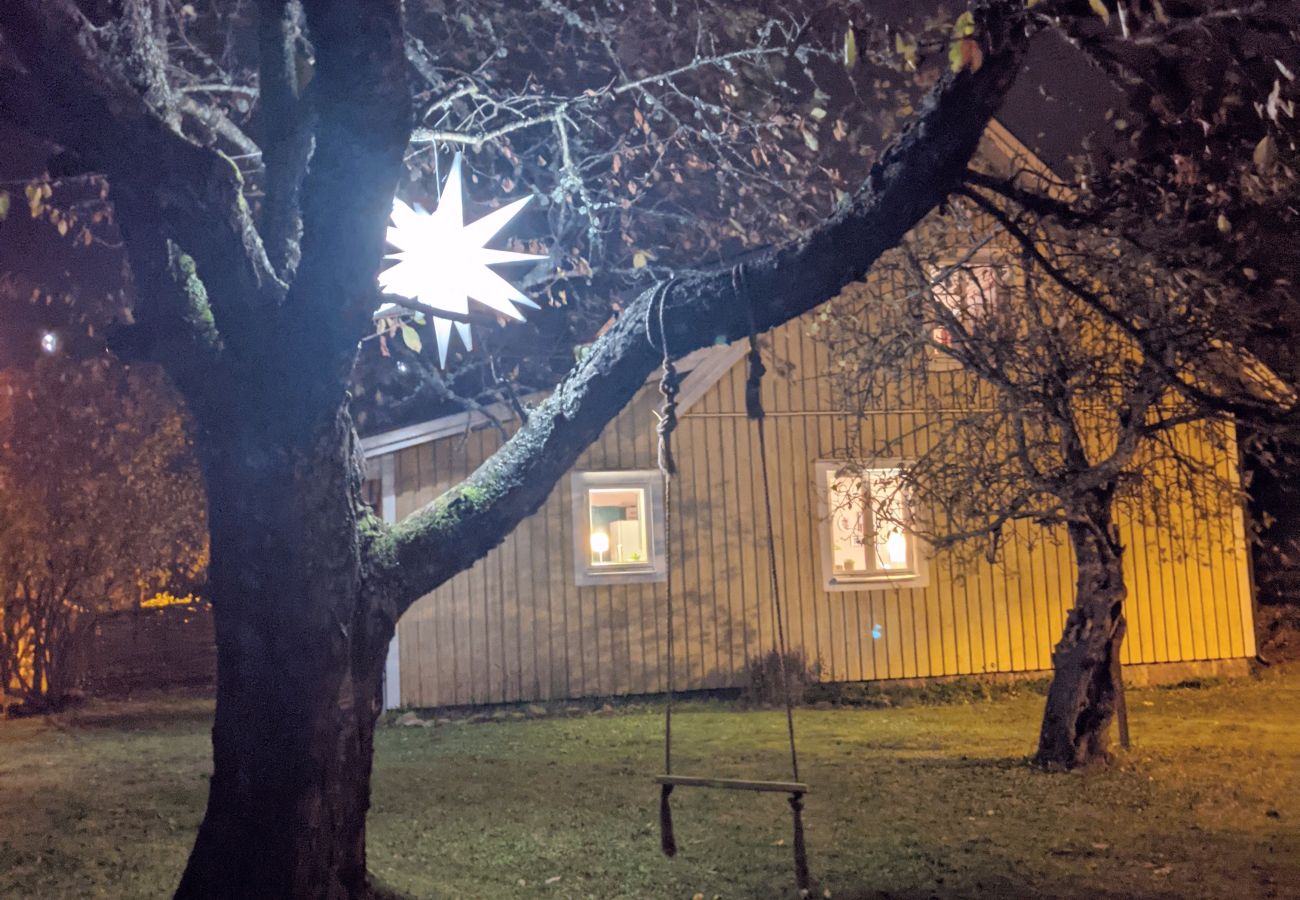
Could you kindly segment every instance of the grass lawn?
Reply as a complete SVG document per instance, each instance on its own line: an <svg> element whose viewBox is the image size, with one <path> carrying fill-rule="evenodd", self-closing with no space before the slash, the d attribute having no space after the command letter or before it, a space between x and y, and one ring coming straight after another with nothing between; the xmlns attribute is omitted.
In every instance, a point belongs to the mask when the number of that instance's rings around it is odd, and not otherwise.
<svg viewBox="0 0 1300 900"><path fill-rule="evenodd" d="M804 778L813 786L806 809L809 851L819 889L836 898L1024 897L1300 898L1300 668L1255 679L1194 689L1149 689L1130 693L1135 748L1107 772L1049 776L1025 765L1043 699L1031 694L967 705L799 711ZM661 763L661 713L645 707L612 715L382 729L378 742L370 844L372 868L397 890L419 897L751 898L792 896L787 806L782 796L680 789L674 798L680 856L671 862L658 856L656 792L648 780ZM166 697L93 706L55 719L0 722L0 898L162 897L175 885L201 811L208 765L208 702ZM786 777L782 715L698 703L674 719L679 771L765 778Z"/></svg>

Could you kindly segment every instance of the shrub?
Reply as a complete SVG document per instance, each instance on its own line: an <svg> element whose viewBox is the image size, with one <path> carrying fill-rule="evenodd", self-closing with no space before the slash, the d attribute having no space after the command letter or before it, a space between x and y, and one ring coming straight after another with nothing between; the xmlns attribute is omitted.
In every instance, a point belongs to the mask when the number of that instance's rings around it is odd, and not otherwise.
<svg viewBox="0 0 1300 900"><path fill-rule="evenodd" d="M772 650L765 654L752 657L745 663L742 699L746 702L755 705L785 705L785 693L781 682L782 658L778 651ZM817 662L809 663L800 652L788 652L784 658L786 675L789 682L790 700L797 705L803 702L809 687L819 682L820 666Z"/></svg>

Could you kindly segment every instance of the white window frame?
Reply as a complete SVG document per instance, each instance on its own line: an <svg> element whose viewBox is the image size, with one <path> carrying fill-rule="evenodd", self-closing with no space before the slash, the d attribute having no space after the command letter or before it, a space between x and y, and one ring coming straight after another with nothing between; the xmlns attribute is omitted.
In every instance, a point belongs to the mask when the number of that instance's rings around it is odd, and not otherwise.
<svg viewBox="0 0 1300 900"><path fill-rule="evenodd" d="M401 673L399 632L395 629L386 654L383 688L383 707L386 711L401 707ZM385 523L396 523L396 453L387 453L379 458L380 507L375 511Z"/></svg>
<svg viewBox="0 0 1300 900"><path fill-rule="evenodd" d="M659 470L610 470L573 472L571 478L574 567L575 584L579 587L666 581L667 572L664 531L663 480ZM591 564L590 491L595 490L640 490L644 492L646 521L645 528L648 549L646 562L611 565L595 565Z"/></svg>
<svg viewBox="0 0 1300 900"><path fill-rule="evenodd" d="M815 488L818 502L817 539L823 588L828 591L874 591L926 587L929 582L929 558L928 547L910 527L904 529L909 538L909 548L912 557L910 568L904 572L871 571L850 575L835 573L830 523L832 511L827 477L848 465L856 465L865 470L887 470L900 468L907 462L901 459L857 460L835 460L816 460L815 465ZM908 516L910 521L917 521L917 510L909 503Z"/></svg>

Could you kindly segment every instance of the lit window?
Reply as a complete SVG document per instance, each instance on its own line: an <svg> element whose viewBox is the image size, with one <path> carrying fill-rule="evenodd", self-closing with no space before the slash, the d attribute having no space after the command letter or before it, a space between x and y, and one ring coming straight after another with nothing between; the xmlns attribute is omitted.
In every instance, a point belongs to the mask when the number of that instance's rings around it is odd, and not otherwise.
<svg viewBox="0 0 1300 900"><path fill-rule="evenodd" d="M866 467L848 463L828 461L817 463L817 478L823 520L821 537L824 586L832 590L863 590L875 587L919 587L925 584L926 572L919 542L912 530L913 510L909 491L901 481L898 467Z"/></svg>
<svg viewBox="0 0 1300 900"><path fill-rule="evenodd" d="M622 488L600 489L592 488L588 492L590 565L597 567L640 565L646 562L649 543L645 528L646 491L642 488Z"/></svg>
<svg viewBox="0 0 1300 900"><path fill-rule="evenodd" d="M629 471L581 472L573 474L573 505L575 528L575 580L578 585L593 585L622 582L662 581L666 572L663 553L662 504L662 483L660 474L654 470Z"/></svg>
<svg viewBox="0 0 1300 900"><path fill-rule="evenodd" d="M990 260L978 258L950 271L943 280L937 280L947 267L932 269L929 274L932 280L932 293L935 300L954 317L968 334L976 329L1006 289L1007 279L1005 267ZM961 362L941 349L955 347L956 337L945 324L935 323L930 330L931 359L939 364L938 368L957 368Z"/></svg>

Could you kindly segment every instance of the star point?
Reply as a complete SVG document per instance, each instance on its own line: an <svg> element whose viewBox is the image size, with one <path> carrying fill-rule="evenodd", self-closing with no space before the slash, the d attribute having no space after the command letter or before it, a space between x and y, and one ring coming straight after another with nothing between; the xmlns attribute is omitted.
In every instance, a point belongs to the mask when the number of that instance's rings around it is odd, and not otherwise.
<svg viewBox="0 0 1300 900"><path fill-rule="evenodd" d="M524 320L518 306L540 307L489 266L540 260L546 256L486 248L486 244L502 231L525 207L532 197L518 199L468 224L464 220L461 157L458 153L447 176L437 208L431 214L395 198L386 240L397 250L386 257L396 263L379 274L379 285L386 291L450 313L468 314L471 299L511 319ZM445 367L453 324L467 350L473 349L470 324L432 315L440 366Z"/></svg>

